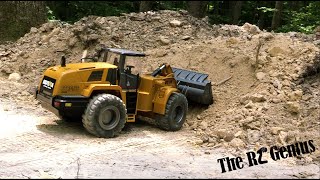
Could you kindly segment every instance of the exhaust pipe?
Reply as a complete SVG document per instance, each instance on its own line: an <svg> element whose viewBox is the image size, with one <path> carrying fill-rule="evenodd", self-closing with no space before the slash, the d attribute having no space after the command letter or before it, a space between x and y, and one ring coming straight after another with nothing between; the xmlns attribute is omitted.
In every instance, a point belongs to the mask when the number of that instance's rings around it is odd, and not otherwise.
<svg viewBox="0 0 320 180"><path fill-rule="evenodd" d="M201 104L208 105L213 104L213 98L211 86L211 82L207 80L208 74L205 74L183 69L175 68L171 67L174 73L175 78L177 82L178 89L186 96L188 100Z"/></svg>
<svg viewBox="0 0 320 180"><path fill-rule="evenodd" d="M66 60L65 56L62 56L61 59L61 67L66 67Z"/></svg>

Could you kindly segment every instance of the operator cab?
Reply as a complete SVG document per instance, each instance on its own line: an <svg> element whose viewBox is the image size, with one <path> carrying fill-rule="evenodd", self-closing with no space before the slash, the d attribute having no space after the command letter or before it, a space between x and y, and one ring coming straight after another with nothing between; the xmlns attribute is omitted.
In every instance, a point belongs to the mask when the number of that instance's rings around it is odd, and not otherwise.
<svg viewBox="0 0 320 180"><path fill-rule="evenodd" d="M103 59L102 60L103 62L107 62L114 65L118 66L117 78L119 81L119 85L122 89L127 90L134 90L136 91L138 87L139 77L139 73L141 70L142 57L146 57L144 53L123 49L115 48L103 48L100 55Z"/></svg>
<svg viewBox="0 0 320 180"><path fill-rule="evenodd" d="M116 74L118 80L118 84L122 89L122 90L126 92L126 98L127 114L135 114L136 112L137 91L139 84L139 72L141 72L142 63L142 59L146 55L143 53L133 51L124 49L112 48L102 48L99 55L104 63L105 62L118 66Z"/></svg>

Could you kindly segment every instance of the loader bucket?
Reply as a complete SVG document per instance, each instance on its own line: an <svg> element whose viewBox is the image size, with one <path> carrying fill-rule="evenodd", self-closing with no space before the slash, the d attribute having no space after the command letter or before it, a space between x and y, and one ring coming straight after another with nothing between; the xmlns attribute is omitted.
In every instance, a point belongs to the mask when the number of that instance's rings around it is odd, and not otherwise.
<svg viewBox="0 0 320 180"><path fill-rule="evenodd" d="M178 89L186 96L188 100L201 104L208 105L213 104L213 98L211 86L211 82L207 80L208 74L205 74L183 69L175 68L171 67L174 73L175 78L177 82Z"/></svg>

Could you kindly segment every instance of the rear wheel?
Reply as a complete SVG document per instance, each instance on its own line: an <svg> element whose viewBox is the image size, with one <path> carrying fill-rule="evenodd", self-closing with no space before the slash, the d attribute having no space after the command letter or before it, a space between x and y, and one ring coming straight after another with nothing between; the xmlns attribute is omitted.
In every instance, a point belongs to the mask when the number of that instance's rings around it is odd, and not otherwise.
<svg viewBox="0 0 320 180"><path fill-rule="evenodd" d="M89 103L86 109L82 119L83 125L88 132L98 137L103 137L110 138L115 136L119 134L119 133L123 128L126 122L126 109L124 104L122 100L116 96L109 94L100 94L93 98Z"/></svg>
<svg viewBox="0 0 320 180"><path fill-rule="evenodd" d="M170 97L166 105L165 115L158 115L156 118L156 123L159 128L169 131L176 131L181 129L186 119L186 116L188 108L188 102L186 98L183 94L179 93L173 93Z"/></svg>

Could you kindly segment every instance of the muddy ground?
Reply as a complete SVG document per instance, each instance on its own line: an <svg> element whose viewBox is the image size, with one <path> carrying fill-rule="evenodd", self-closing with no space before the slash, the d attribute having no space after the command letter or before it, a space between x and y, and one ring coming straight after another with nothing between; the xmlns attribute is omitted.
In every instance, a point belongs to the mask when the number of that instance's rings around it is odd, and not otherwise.
<svg viewBox="0 0 320 180"><path fill-rule="evenodd" d="M232 178L236 177L243 178L319 178L320 150L320 67L319 42L314 35L306 35L294 32L286 33L276 33L263 31L253 25L247 23L242 26L228 25L209 25L205 19L201 20L194 18L184 11L161 11L157 12L123 14L119 17L100 17L88 16L72 25L57 21L51 21L38 28L31 28L30 32L15 42L0 45L0 118L1 126L0 137L2 141L0 163L0 177L26 178L30 177L79 178L139 178ZM151 72L163 63L168 63L172 66L209 74L215 103L207 107L191 104L184 127L179 132L165 132L143 121L127 125L119 137L108 139L95 138L87 133L80 123L65 122L43 109L33 97L33 87L37 85L45 68L58 64L61 56L66 55L67 63L79 62L84 50L93 56L102 46L130 49L147 53L141 64L142 72ZM222 174L217 159L224 157L246 157L246 152L255 151L262 147L283 146L312 139L316 149L310 154L274 161L266 154L269 163L246 168Z"/></svg>

